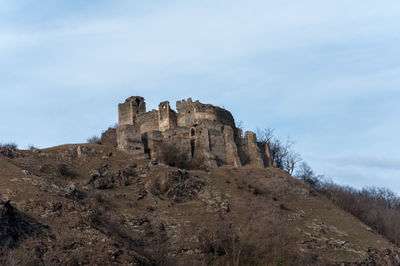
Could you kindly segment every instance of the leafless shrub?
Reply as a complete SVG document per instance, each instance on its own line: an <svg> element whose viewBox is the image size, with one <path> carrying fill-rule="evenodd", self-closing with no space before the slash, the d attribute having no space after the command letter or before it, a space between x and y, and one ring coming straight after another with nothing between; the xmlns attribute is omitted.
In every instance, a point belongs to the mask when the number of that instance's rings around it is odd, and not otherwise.
<svg viewBox="0 0 400 266"><path fill-rule="evenodd" d="M275 130L270 128L266 128L263 130L257 128L256 132L257 138L259 142L268 143L272 143L272 142L275 138L274 131Z"/></svg>
<svg viewBox="0 0 400 266"><path fill-rule="evenodd" d="M39 172L46 173L52 173L53 170L54 172L54 166L51 164L44 164L42 165L41 165L39 170L41 171Z"/></svg>
<svg viewBox="0 0 400 266"><path fill-rule="evenodd" d="M199 235L200 249L204 255L208 255L208 259L206 261L211 264L219 258L223 258L227 265L232 265L234 266L251 264L256 255L253 254L255 247L246 239L241 237L238 229L234 228L233 224L222 222L212 230L207 229Z"/></svg>
<svg viewBox="0 0 400 266"><path fill-rule="evenodd" d="M185 165L184 166L185 169L206 169L208 168L206 164L206 159L203 153L198 153L190 160L186 161Z"/></svg>
<svg viewBox="0 0 400 266"><path fill-rule="evenodd" d="M17 149L17 144L13 143L8 143L4 144L0 144L0 155L5 156L11 159L13 159L22 155Z"/></svg>
<svg viewBox="0 0 400 266"><path fill-rule="evenodd" d="M161 186L161 184L159 180L157 179L151 184L150 189L150 191L153 195L158 196L159 196L165 192Z"/></svg>
<svg viewBox="0 0 400 266"><path fill-rule="evenodd" d="M91 136L93 137L89 137L87 140L87 143L100 144L102 144L101 139L100 137L96 136Z"/></svg>
<svg viewBox="0 0 400 266"><path fill-rule="evenodd" d="M304 181L317 191L323 194L341 208L350 213L397 245L400 245L400 227L397 225L400 220L400 197L390 190L386 188L368 187L358 190L351 187L338 185L330 181L324 181L325 177L322 175L316 175L309 165L303 161L296 172L296 177Z"/></svg>
<svg viewBox="0 0 400 266"><path fill-rule="evenodd" d="M2 143L0 144L0 148L10 149L12 150L16 150L18 147L19 146L15 143L12 142L8 143Z"/></svg>
<svg viewBox="0 0 400 266"><path fill-rule="evenodd" d="M96 193L94 196L96 206L97 205L99 205L106 208L112 207L112 203L109 198L108 198L102 193Z"/></svg>
<svg viewBox="0 0 400 266"><path fill-rule="evenodd" d="M322 181L324 177L323 175L316 175L312 169L306 162L302 162L299 166L295 174L295 178L296 177L301 180L302 180L314 188L318 188L321 184Z"/></svg>
<svg viewBox="0 0 400 266"><path fill-rule="evenodd" d="M28 146L28 150L34 151L32 150L36 150L39 149L32 144L29 144Z"/></svg>
<svg viewBox="0 0 400 266"><path fill-rule="evenodd" d="M151 245L152 257L155 264L156 265L164 266L177 265L173 258L172 258L168 255L168 251L169 251L171 247L168 243L168 238L166 233L164 232L158 232L158 233L152 241ZM164 229L166 228L162 229L163 225L160 231L166 230Z"/></svg>
<svg viewBox="0 0 400 266"><path fill-rule="evenodd" d="M71 169L69 165L63 163L59 163L56 168L59 175L67 177L74 178L78 175L77 174L73 169Z"/></svg>
<svg viewBox="0 0 400 266"><path fill-rule="evenodd" d="M179 168L183 168L187 160L187 156L178 149L175 145L164 143L160 145L160 157L159 159L164 163L170 166L178 167Z"/></svg>
<svg viewBox="0 0 400 266"><path fill-rule="evenodd" d="M303 162L298 168L296 172L296 177L304 181L317 191L323 194L341 208L350 213L397 245L400 245L400 227L397 225L400 220L400 197L390 190L386 188L366 187L360 190L347 186L338 185L330 181L326 181L324 175L316 175L312 169L307 163Z"/></svg>
<svg viewBox="0 0 400 266"><path fill-rule="evenodd" d="M349 212L358 218L367 225L374 229L381 234L394 243L400 246L400 228L398 224L400 220L400 197L396 196L396 194L386 188L367 187L359 190L346 186L342 186L332 183L323 183L318 189L318 190L343 209Z"/></svg>
<svg viewBox="0 0 400 266"><path fill-rule="evenodd" d="M294 174L293 173L297 165L301 160L300 154L296 152L293 148L294 142L289 139L289 138L284 142L277 138L274 134L274 129L267 128L263 130L257 129L257 140L259 145L268 144L276 167L286 171L290 174Z"/></svg>

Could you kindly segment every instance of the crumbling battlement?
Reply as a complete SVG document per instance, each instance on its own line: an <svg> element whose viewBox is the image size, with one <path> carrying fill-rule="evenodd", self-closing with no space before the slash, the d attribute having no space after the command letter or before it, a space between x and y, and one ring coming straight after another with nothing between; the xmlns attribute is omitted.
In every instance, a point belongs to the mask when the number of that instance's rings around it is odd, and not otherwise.
<svg viewBox="0 0 400 266"><path fill-rule="evenodd" d="M146 111L146 104L143 97L135 96L127 99L118 106L119 116L119 125L117 129L117 137L118 147L141 158L148 157L152 158L159 156L161 147L165 144L173 145L189 158L200 156L205 159L205 164L212 168L223 165L232 165L238 167L249 164L258 167L268 167L272 165L269 147L257 143L256 136L253 132L247 132L243 138L239 133L232 114L225 109L208 104L204 104L197 101L193 102L191 98L176 102L177 113L173 110L168 101L159 103L158 110Z"/></svg>
<svg viewBox="0 0 400 266"><path fill-rule="evenodd" d="M222 108L218 107L208 104L204 104L197 101L193 102L191 98L186 101L184 100L176 102L176 106L178 113L178 125L182 126L185 125L187 126L187 120L198 120L200 121L205 120L209 120L227 125L234 127L235 125L234 119L230 112Z"/></svg>
<svg viewBox="0 0 400 266"><path fill-rule="evenodd" d="M119 125L123 125L125 124L132 125L136 122L135 121L136 116L140 113L145 113L146 111L146 105L143 97L135 96L137 97L132 97L125 99L125 103L119 104Z"/></svg>

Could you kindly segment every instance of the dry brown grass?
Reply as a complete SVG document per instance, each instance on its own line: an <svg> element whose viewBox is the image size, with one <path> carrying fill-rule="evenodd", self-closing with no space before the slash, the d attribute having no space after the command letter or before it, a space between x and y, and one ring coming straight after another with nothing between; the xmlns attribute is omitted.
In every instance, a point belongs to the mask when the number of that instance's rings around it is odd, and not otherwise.
<svg viewBox="0 0 400 266"><path fill-rule="evenodd" d="M334 263L338 261L351 262L363 261L359 254L342 248L333 249L323 244L323 237L349 242L358 253L365 252L369 246L375 249L394 248L391 244L382 237L362 226L359 221L307 186L279 169L262 169L222 167L208 172L200 170L188 171L195 180L203 180L204 184L195 196L184 201L174 201L171 197L156 194L164 191L162 182L175 167L162 167L150 169L148 160L136 160L130 155L108 146L93 144L59 146L39 151L22 151L23 156L11 159L0 156L0 194L8 195L18 208L40 222L49 226L55 237L46 237L22 241L12 253L15 259L20 259L24 246L31 250L41 250L41 259L45 264L80 263L126 264L133 263L168 265L238 265L301 265ZM110 174L122 171L135 163L138 175L132 185L101 191L85 185L89 180L89 171L106 166ZM80 191L84 191L88 195L81 200L67 198L61 188L67 188L72 181ZM66 164L78 174L74 179L64 175L54 175L57 164ZM192 188L185 182L178 181L178 194ZM88 152L78 157L75 152L78 146L86 146ZM327 233L315 236L315 225L322 226ZM309 251L303 241L311 241ZM104 155L111 152L113 156L103 159ZM29 174L22 173L22 169L29 170Z"/></svg>

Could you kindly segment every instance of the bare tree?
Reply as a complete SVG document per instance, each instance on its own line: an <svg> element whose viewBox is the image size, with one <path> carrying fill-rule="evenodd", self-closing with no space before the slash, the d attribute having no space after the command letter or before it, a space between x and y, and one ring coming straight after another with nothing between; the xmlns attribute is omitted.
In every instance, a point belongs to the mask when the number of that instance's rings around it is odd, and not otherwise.
<svg viewBox="0 0 400 266"><path fill-rule="evenodd" d="M321 181L324 177L325 176L320 175L316 175L312 169L306 162L302 162L299 166L296 172L295 176L300 179L309 184L313 187L316 188L320 185Z"/></svg>
<svg viewBox="0 0 400 266"><path fill-rule="evenodd" d="M87 139L87 143L101 144L101 139L100 137L95 135L95 136L90 137Z"/></svg>
<svg viewBox="0 0 400 266"><path fill-rule="evenodd" d="M272 143L272 140L275 139L274 133L274 129L269 128L265 128L264 130L257 128L256 130L256 134L259 142L266 143Z"/></svg>
<svg viewBox="0 0 400 266"><path fill-rule="evenodd" d="M294 142L288 138L284 143L274 135L274 129L267 128L263 130L257 129L257 136L259 144L268 144L276 167L286 171L290 174L294 174L293 173L297 165L301 160L299 153L295 152L293 148Z"/></svg>
<svg viewBox="0 0 400 266"><path fill-rule="evenodd" d="M289 151L283 161L283 168L291 175L293 175L294 169L295 171L296 166L301 160L300 154L292 150L289 150Z"/></svg>
<svg viewBox="0 0 400 266"><path fill-rule="evenodd" d="M397 245L400 245L400 228L398 225L398 221L400 221L400 197L393 192L386 188L366 187L361 190L359 190L346 186L342 186L332 183L325 183L321 182L318 191L325 195L341 208L350 213Z"/></svg>

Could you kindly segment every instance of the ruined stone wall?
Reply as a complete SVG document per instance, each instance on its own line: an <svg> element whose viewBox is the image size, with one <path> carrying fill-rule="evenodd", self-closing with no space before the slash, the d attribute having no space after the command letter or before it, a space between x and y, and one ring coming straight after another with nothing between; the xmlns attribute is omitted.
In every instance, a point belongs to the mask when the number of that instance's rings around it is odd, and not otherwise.
<svg viewBox="0 0 400 266"><path fill-rule="evenodd" d="M130 97L124 103L119 105L119 111L120 123L117 129L117 142L119 148L133 154L154 158L160 156L161 148L170 145L175 147L189 159L204 158L207 167L215 167L225 165L232 165L238 167L245 165L251 165L255 167L271 166L273 164L268 146L258 144L254 132L247 132L243 138L235 126L234 119L229 111L207 104L203 104L198 101L194 102L190 99L177 102L177 113L171 108L169 102L161 102L157 110L147 112L143 97Z"/></svg>
<svg viewBox="0 0 400 266"><path fill-rule="evenodd" d="M189 98L188 100L177 101L176 105L178 113L177 122L178 126L183 127L190 127L193 122L199 122L203 120L207 120L217 122L222 124L232 126L230 127L235 128L235 123L233 117L230 112L224 109L207 104L203 104L198 101L194 102Z"/></svg>
<svg viewBox="0 0 400 266"><path fill-rule="evenodd" d="M118 108L119 120L119 125L132 125L135 123L135 119L137 115L138 114L147 112L146 111L146 105L143 97L139 97L138 96L134 97L131 97L126 99L124 103L119 104Z"/></svg>
<svg viewBox="0 0 400 266"><path fill-rule="evenodd" d="M261 156L263 160L265 168L266 167L273 167L274 165L274 161L271 153L270 148L268 143L262 143L258 144L260 152L261 152Z"/></svg>
<svg viewBox="0 0 400 266"><path fill-rule="evenodd" d="M134 124L133 115L133 109L131 104L119 104L119 112L118 110L119 116L119 125L132 125Z"/></svg>
<svg viewBox="0 0 400 266"><path fill-rule="evenodd" d="M160 157L161 148L164 142L164 138L160 131L150 131L150 132L143 133L141 138L143 142L145 152L149 154L151 158L155 158Z"/></svg>
<svg viewBox="0 0 400 266"><path fill-rule="evenodd" d="M159 129L162 133L163 132L171 128L175 128L177 124L177 117L176 112L172 110L168 101L160 103L159 108L158 115Z"/></svg>
<svg viewBox="0 0 400 266"><path fill-rule="evenodd" d="M199 131L194 143L195 145L194 155L193 158L199 160L203 160L203 165L205 165L210 168L214 168L218 166L216 158L216 154L212 151L211 145L210 134L209 130L206 128L201 128Z"/></svg>
<svg viewBox="0 0 400 266"><path fill-rule="evenodd" d="M240 157L238 148L235 142L235 138L234 131L231 127L224 127L223 132L224 132L224 136L226 151L227 160L227 164L233 165L237 167L241 167L242 166L242 162Z"/></svg>
<svg viewBox="0 0 400 266"><path fill-rule="evenodd" d="M260 150L257 143L256 134L250 131L247 131L243 140L242 141L243 145L242 146L243 151L249 161L247 162L251 165L255 167L264 167L264 162L262 158Z"/></svg>
<svg viewBox="0 0 400 266"><path fill-rule="evenodd" d="M218 166L221 166L227 164L227 155L225 141L223 131L219 130L219 131L214 129L210 129L208 130L209 134L209 140L211 152L215 155L215 159Z"/></svg>
<svg viewBox="0 0 400 266"><path fill-rule="evenodd" d="M165 138L165 142L170 144L177 148L189 159L192 158L192 152L191 140L189 136L188 129L189 128L183 127L177 127L175 128L166 130L163 134L164 138Z"/></svg>
<svg viewBox="0 0 400 266"><path fill-rule="evenodd" d="M137 126L133 125L122 125L117 128L117 138L118 148L135 155L139 155L141 157L146 158L145 153L144 144L141 138L141 134L140 130Z"/></svg>
<svg viewBox="0 0 400 266"><path fill-rule="evenodd" d="M202 141L210 147L205 147L215 156L215 160L218 166L225 165L227 161L224 135L223 131L224 127L221 123L208 120L204 120L196 126L196 135L205 130L207 130L208 137L208 141ZM203 138L205 138L204 135L203 133Z"/></svg>
<svg viewBox="0 0 400 266"><path fill-rule="evenodd" d="M139 128L141 133L145 133L147 132L159 130L158 117L158 111L154 110L151 111L146 113L141 113L137 114L135 119L135 123Z"/></svg>

